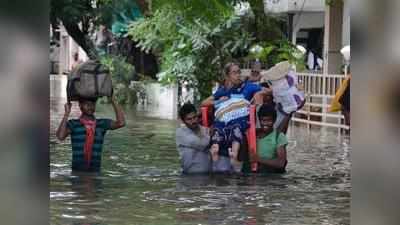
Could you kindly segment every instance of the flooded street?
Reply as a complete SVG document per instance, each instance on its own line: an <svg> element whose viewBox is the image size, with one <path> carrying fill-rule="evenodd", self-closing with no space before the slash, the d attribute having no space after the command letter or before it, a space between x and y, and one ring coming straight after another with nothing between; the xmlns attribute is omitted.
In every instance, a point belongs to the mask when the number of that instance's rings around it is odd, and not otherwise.
<svg viewBox="0 0 400 225"><path fill-rule="evenodd" d="M350 224L350 154L351 150L348 136L338 137L337 133L318 129L308 132L305 128L291 127L288 134L289 144L287 148L288 160L287 173L283 175L205 176L195 176L187 177L180 175L180 167L175 142L175 130L178 124L176 121L158 119L147 116L146 112L125 109L127 126L123 128L106 134L103 150L102 171L100 175L71 174L71 147L69 138L62 142L56 139L55 132L64 112L64 99L54 97L51 102L50 155L51 159L50 170L50 224L84 225L153 225L186 224L219 225L223 224L234 225L278 224L283 225L304 224L329 225ZM110 105L97 104L97 118L114 118L114 114ZM79 117L79 107L74 103L70 118Z"/></svg>

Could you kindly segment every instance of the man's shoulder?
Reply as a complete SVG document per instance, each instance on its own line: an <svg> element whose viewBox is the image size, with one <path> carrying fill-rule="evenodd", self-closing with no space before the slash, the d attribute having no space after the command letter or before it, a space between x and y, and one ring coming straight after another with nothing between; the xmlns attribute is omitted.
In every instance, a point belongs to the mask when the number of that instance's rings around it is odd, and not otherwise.
<svg viewBox="0 0 400 225"><path fill-rule="evenodd" d="M96 119L96 123L100 122L104 122L111 121L111 119L107 118L98 118L100 119Z"/></svg>
<svg viewBox="0 0 400 225"><path fill-rule="evenodd" d="M78 119L69 119L68 122L68 124L72 126L81 125L80 120Z"/></svg>
<svg viewBox="0 0 400 225"><path fill-rule="evenodd" d="M224 86L221 86L217 88L217 90L212 94L214 95L218 95L219 94L220 95L226 93L227 91Z"/></svg>
<svg viewBox="0 0 400 225"><path fill-rule="evenodd" d="M200 125L199 124L200 129L205 131L209 131L210 128Z"/></svg>
<svg viewBox="0 0 400 225"><path fill-rule="evenodd" d="M244 88L258 89L260 88L261 90L261 86L257 83L252 82L250 81L246 81L244 86L246 87Z"/></svg>
<svg viewBox="0 0 400 225"><path fill-rule="evenodd" d="M99 118L101 119L96 119L96 126L99 127L109 127L112 120L107 118Z"/></svg>
<svg viewBox="0 0 400 225"><path fill-rule="evenodd" d="M286 142L287 142L288 139L286 134L282 132L276 131L280 133L276 134L278 135L280 140Z"/></svg>
<svg viewBox="0 0 400 225"><path fill-rule="evenodd" d="M278 136L279 135L280 135L276 129L273 130L273 131L259 139L264 140L269 140L267 141L272 140L273 140L277 138Z"/></svg>
<svg viewBox="0 0 400 225"><path fill-rule="evenodd" d="M179 126L181 127L176 128L176 133L178 134L185 133L187 131L187 127L183 125Z"/></svg>

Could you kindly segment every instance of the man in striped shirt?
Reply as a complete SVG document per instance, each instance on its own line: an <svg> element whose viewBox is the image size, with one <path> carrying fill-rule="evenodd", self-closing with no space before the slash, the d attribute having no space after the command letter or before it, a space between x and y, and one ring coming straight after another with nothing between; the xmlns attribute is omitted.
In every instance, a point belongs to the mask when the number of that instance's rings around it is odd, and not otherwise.
<svg viewBox="0 0 400 225"><path fill-rule="evenodd" d="M80 98L79 105L81 112L81 116L77 119L72 119L68 120L71 110L71 103L69 102L64 105L65 113L63 118L56 133L57 138L62 141L69 135L71 135L72 153L72 171L99 172L101 167L101 155L104 136L107 130L114 130L125 126L124 114L121 107L116 102L113 95L110 99L116 115L116 120L106 119L98 119L94 117L96 102L97 99Z"/></svg>

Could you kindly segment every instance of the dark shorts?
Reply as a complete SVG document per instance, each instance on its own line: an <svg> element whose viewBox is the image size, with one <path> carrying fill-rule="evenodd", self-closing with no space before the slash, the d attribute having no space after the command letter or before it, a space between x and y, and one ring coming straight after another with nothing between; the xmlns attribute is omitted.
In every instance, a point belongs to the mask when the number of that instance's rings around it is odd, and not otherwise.
<svg viewBox="0 0 400 225"><path fill-rule="evenodd" d="M243 145L244 136L245 138L245 133L248 127L248 117L244 117L246 118L241 118L233 121L227 124L221 122L215 121L213 125L213 130L212 134L211 139L212 144L219 144L219 155L225 156L229 156L228 148L231 148L233 142L235 141Z"/></svg>

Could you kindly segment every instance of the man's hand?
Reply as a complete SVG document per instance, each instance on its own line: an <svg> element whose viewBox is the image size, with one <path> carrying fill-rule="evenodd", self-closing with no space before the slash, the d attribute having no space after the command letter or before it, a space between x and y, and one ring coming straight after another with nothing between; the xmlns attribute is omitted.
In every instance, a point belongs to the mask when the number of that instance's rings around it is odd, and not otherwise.
<svg viewBox="0 0 400 225"><path fill-rule="evenodd" d="M250 102L253 104L258 105L260 105L264 103L264 94L260 92L257 92L257 94L256 92Z"/></svg>
<svg viewBox="0 0 400 225"><path fill-rule="evenodd" d="M217 100L224 101L229 99L229 97L227 96L223 96L221 97Z"/></svg>
<svg viewBox="0 0 400 225"><path fill-rule="evenodd" d="M273 91L272 88L262 87L262 90L263 94L268 94L272 95Z"/></svg>
<svg viewBox="0 0 400 225"><path fill-rule="evenodd" d="M67 102L67 104L66 102L64 106L65 112L64 116L68 117L70 114L72 105L71 102Z"/></svg>
<svg viewBox="0 0 400 225"><path fill-rule="evenodd" d="M260 159L258 155L259 154L254 153L256 154L250 153L249 156L250 159L249 159L251 163L255 163L259 162L259 158Z"/></svg>
<svg viewBox="0 0 400 225"><path fill-rule="evenodd" d="M115 101L115 99L114 90L112 86L111 94L112 95L107 97L109 102L112 103L116 102Z"/></svg>
<svg viewBox="0 0 400 225"><path fill-rule="evenodd" d="M113 92L112 91L112 95L107 97L109 102L111 103L115 103L115 97Z"/></svg>
<svg viewBox="0 0 400 225"><path fill-rule="evenodd" d="M218 153L219 151L219 145L217 144L213 144L210 149L211 157L214 162L217 161L218 161L219 157Z"/></svg>
<svg viewBox="0 0 400 225"><path fill-rule="evenodd" d="M70 131L68 127L67 126L68 118L71 111L71 104L72 103L68 102L64 104L65 113L63 119L62 119L60 124L56 132L56 137L61 141L65 139L70 133Z"/></svg>
<svg viewBox="0 0 400 225"><path fill-rule="evenodd" d="M122 109L121 106L118 105L115 99L114 94L111 95L113 96L109 96L108 99L113 107L115 112L116 118L116 120L111 122L111 126L110 129L113 130L118 129L125 126L125 117Z"/></svg>

